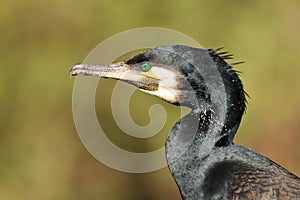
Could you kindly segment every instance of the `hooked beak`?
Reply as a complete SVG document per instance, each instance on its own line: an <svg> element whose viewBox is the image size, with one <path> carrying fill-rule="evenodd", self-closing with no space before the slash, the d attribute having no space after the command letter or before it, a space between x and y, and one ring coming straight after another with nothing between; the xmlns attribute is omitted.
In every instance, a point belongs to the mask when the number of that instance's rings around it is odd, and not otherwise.
<svg viewBox="0 0 300 200"><path fill-rule="evenodd" d="M111 78L127 82L139 88L144 89L149 91L153 91L157 90L159 80L153 77L146 76L138 70L133 66L130 65L123 62L116 62L118 63L100 65L96 64L78 64L73 66L70 70L70 76L95 76L107 78Z"/></svg>

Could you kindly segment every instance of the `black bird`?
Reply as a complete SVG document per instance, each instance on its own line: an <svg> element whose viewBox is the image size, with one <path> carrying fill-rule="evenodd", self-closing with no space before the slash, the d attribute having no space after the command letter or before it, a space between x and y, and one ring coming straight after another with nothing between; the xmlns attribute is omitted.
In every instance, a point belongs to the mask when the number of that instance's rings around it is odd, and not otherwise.
<svg viewBox="0 0 300 200"><path fill-rule="evenodd" d="M150 49L136 55L122 62L107 65L79 64L72 67L69 73L73 76L97 76L121 80L133 85L145 92L159 97L170 103L190 107L192 111L175 124L169 133L166 140L166 157L169 169L179 188L183 199L189 200L200 199L212 200L219 199L300 199L300 179L295 175L269 159L250 149L233 143L234 136L238 128L245 109L246 99L242 84L235 70L232 69L232 64L228 64L225 60L230 59L232 55L217 50L196 48L180 45L170 45Z"/></svg>

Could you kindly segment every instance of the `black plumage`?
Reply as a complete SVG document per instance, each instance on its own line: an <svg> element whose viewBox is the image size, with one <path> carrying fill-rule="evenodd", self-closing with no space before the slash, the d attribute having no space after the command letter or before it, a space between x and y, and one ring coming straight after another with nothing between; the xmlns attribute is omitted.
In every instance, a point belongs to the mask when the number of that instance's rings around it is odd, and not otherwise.
<svg viewBox="0 0 300 200"><path fill-rule="evenodd" d="M168 134L166 141L166 156L169 168L179 188L183 199L300 199L300 179L293 174L269 159L246 147L233 144L233 140L245 110L246 100L242 84L236 72L224 59L231 59L233 55L226 52L219 52L220 49L216 50L195 48L181 45L169 45L148 50L138 54L122 62L111 65L75 65L69 73L74 76L81 75L89 75L120 79L136 86L143 91L159 97L173 104L186 106L192 109L190 113L177 122ZM176 75L174 79L177 84L171 85L165 85L159 77L145 75L138 66L146 62L153 67L167 69L166 73ZM160 87L169 89L172 93L159 92ZM120 77L120 72L129 75Z"/></svg>

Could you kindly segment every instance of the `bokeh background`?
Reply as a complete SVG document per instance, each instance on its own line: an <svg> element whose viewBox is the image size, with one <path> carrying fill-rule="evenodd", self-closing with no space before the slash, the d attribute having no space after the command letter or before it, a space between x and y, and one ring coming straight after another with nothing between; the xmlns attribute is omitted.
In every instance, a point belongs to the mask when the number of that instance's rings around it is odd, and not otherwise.
<svg viewBox="0 0 300 200"><path fill-rule="evenodd" d="M190 36L206 47L213 48L223 46L235 55L237 61L245 61L245 64L237 66L237 70L244 72L241 76L246 90L251 97L248 101L248 107L235 141L258 151L300 176L300 93L300 82L299 78L300 68L300 4L298 0L283 1L275 0L271 2L254 0L250 1L195 1L161 1L157 0L149 1L94 0L86 1L56 0L48 1L26 0L6 1L2 0L0 8L0 111L0 199L12 200L35 199L51 200L56 199L135 199L180 199L179 193L167 168L147 174L126 174L106 167L91 156L81 143L74 126L72 115L72 90L74 79L69 79L68 70L73 64L81 62L89 52L100 42L112 35L135 27L154 26L174 29ZM114 83L108 81L106 89L97 90L97 97L108 98ZM100 121L108 111L103 109L101 98L97 98L97 111ZM147 110L134 111L140 119L147 114ZM125 139L118 141L120 146L128 146ZM101 121L115 131L113 123ZM142 99L159 100L142 95Z"/></svg>

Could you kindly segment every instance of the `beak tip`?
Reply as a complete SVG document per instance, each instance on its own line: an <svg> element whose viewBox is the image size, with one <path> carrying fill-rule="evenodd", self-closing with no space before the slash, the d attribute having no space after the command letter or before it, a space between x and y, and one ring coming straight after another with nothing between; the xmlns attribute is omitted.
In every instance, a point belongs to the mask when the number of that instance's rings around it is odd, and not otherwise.
<svg viewBox="0 0 300 200"><path fill-rule="evenodd" d="M69 73L70 77L77 76L79 75L78 70L79 69L82 67L82 64L79 63L74 65L70 68Z"/></svg>

